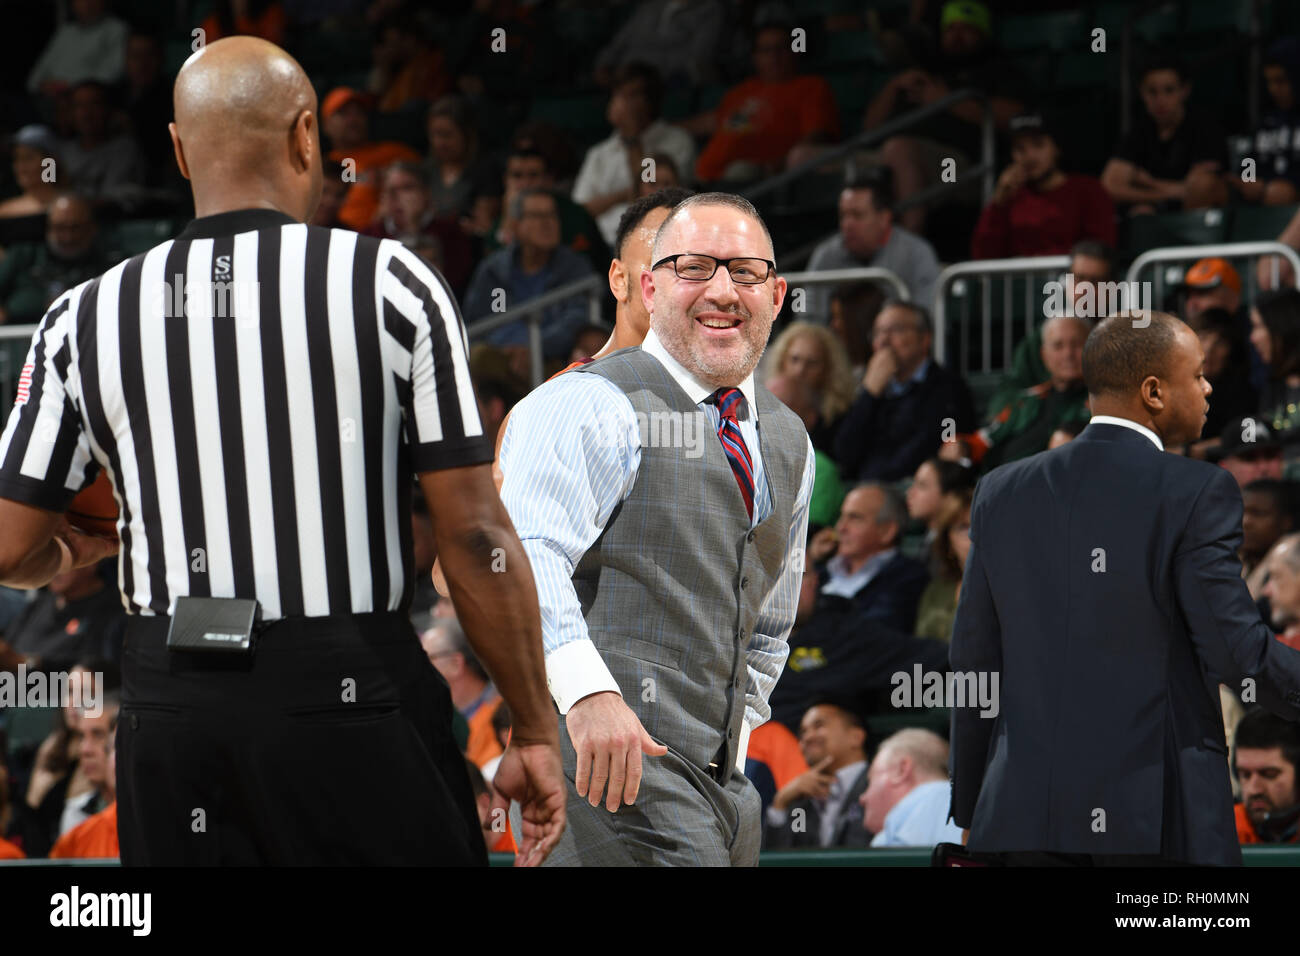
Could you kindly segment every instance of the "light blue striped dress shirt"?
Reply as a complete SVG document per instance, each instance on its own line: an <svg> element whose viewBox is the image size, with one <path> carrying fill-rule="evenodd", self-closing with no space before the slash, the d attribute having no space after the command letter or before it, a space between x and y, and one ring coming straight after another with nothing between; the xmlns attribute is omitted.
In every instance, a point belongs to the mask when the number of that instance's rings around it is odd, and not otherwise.
<svg viewBox="0 0 1300 956"><path fill-rule="evenodd" d="M504 480L500 493L531 564L539 595L548 683L561 714L584 696L605 690L620 691L590 639L571 577L576 565L599 536L617 505L627 497L635 482L641 458L640 432L632 404L619 387L599 375L564 374L543 384L515 406L510 415L499 457ZM748 678L743 754L748 732L770 718L768 699L789 654L787 641L796 613L815 464L812 444L808 442L805 468L790 526L788 557L771 592L766 596L747 649ZM753 459L756 491L753 526L770 516L773 507L758 441L753 375L739 385L746 401L739 427ZM642 348L659 360L706 415L714 430L702 437L717 442L717 407L704 402L714 390L696 381L665 349L651 330Z"/></svg>

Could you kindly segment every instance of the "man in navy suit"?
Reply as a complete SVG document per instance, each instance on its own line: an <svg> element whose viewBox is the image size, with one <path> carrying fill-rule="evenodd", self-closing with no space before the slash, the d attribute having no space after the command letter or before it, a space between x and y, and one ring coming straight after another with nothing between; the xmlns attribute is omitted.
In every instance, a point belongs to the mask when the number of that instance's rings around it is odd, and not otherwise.
<svg viewBox="0 0 1300 956"><path fill-rule="evenodd" d="M1086 342L1082 364L1094 417L1079 437L1065 446L995 469L977 487L971 518L972 542L955 622L949 663L957 674L999 673L1000 694L996 715L982 716L979 706L955 706L952 719L952 819L968 831L970 850L1005 853L1007 863L1113 864L1132 863L1240 864L1217 683L1289 719L1300 719L1300 654L1274 639L1241 579L1242 497L1231 475L1219 468L1162 451L1198 439L1208 411L1204 358L1196 333L1173 316L1154 312L1112 317L1098 325Z"/></svg>

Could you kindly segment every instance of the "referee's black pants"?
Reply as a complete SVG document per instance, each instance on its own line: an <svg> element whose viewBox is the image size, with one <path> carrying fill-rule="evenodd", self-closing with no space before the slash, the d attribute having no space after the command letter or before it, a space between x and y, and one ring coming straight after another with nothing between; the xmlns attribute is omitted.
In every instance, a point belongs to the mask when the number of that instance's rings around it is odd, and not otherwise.
<svg viewBox="0 0 1300 956"><path fill-rule="evenodd" d="M119 841L123 865L305 865L362 864L485 865L486 851L464 761L452 735L450 693L421 648L408 619L398 612L272 622L258 636L253 656L168 651L168 617L134 617L127 628L122 664L123 692L116 742Z"/></svg>

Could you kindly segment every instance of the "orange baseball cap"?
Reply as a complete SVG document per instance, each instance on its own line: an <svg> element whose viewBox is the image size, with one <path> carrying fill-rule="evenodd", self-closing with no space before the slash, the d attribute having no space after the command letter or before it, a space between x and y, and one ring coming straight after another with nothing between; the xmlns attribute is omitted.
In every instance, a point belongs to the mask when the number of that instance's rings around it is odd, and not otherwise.
<svg viewBox="0 0 1300 956"><path fill-rule="evenodd" d="M1223 258L1207 258L1197 261L1187 272L1184 279L1185 287L1199 291L1210 291L1224 284L1236 292L1241 292L1241 279L1236 269Z"/></svg>
<svg viewBox="0 0 1300 956"><path fill-rule="evenodd" d="M332 90L325 98L321 106L321 117L327 119L334 113L348 104L356 102L368 110L370 106L370 99L366 94L351 87L339 87Z"/></svg>

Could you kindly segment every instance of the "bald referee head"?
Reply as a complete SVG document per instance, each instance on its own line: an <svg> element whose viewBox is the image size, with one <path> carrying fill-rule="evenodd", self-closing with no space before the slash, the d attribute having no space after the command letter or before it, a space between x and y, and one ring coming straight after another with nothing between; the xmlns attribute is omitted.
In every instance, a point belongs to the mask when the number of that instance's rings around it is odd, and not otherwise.
<svg viewBox="0 0 1300 956"><path fill-rule="evenodd" d="M174 121L169 126L178 166L193 187L196 215L200 217L233 209L266 208L279 210L302 222L311 217L323 191L316 93L298 62L278 46L254 36L233 36L210 43L193 54L180 69L174 88Z"/></svg>
<svg viewBox="0 0 1300 956"><path fill-rule="evenodd" d="M1167 447L1193 443L1200 437L1209 409L1208 398L1213 390L1204 375L1204 353L1197 334L1177 317L1163 312L1152 311L1120 314L1103 320L1092 330L1083 349L1082 366L1092 414L1111 416L1137 422L1158 434Z"/></svg>

